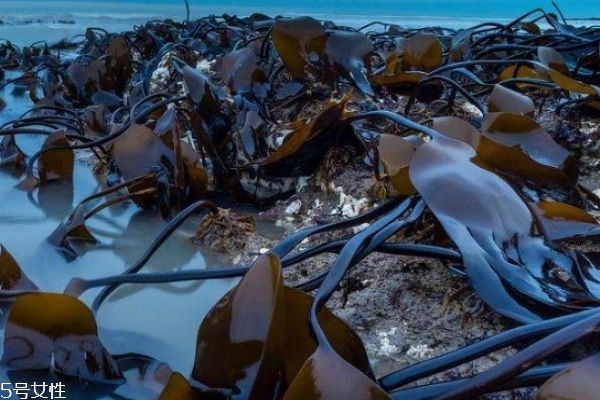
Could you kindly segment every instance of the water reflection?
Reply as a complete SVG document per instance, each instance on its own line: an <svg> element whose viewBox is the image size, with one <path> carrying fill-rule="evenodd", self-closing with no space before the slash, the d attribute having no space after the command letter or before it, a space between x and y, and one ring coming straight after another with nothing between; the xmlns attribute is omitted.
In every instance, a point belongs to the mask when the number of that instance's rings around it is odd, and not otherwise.
<svg viewBox="0 0 600 400"><path fill-rule="evenodd" d="M166 224L158 212L151 210L138 210L130 217L124 229L113 237L112 241L114 254L122 258L126 266L134 263ZM180 270L183 265L187 264L198 251L189 238L190 234L189 229L198 222L192 215L187 225L174 232L171 236L152 257L144 268L149 271L158 272L166 272ZM196 265L197 269L203 265Z"/></svg>
<svg viewBox="0 0 600 400"><path fill-rule="evenodd" d="M49 218L56 221L63 221L69 214L73 208L74 193L73 182L69 181L64 182L48 184L40 186L37 190L37 205L45 214Z"/></svg>
<svg viewBox="0 0 600 400"><path fill-rule="evenodd" d="M120 273L140 257L165 224L157 212L141 210L131 204L124 204L104 210L90 219L86 224L94 235L100 240L100 244L68 264L46 239L82 199L99 190L98 183L86 163L80 160L76 162L73 183L50 184L32 192L33 204L28 198L28 194L13 187L20 181L8 171L0 169L0 241L14 257L30 279L44 291L62 292L72 277L96 278ZM191 371L195 346L196 334L200 321L213 304L236 283L236 279L149 285L125 285L112 295L100 309L97 316L99 335L109 352L115 354L135 352L151 356L186 375ZM141 272L162 272L202 268L205 264L204 257L189 239L200 217L192 216L189 221L176 231L150 260ZM114 398L101 388L96 394L73 382L69 398L95 399ZM23 373L10 372L10 379L34 382L37 376L31 372ZM81 298L89 305L98 291L91 290ZM6 368L0 367L0 377L8 378ZM0 341L4 334L0 330Z"/></svg>

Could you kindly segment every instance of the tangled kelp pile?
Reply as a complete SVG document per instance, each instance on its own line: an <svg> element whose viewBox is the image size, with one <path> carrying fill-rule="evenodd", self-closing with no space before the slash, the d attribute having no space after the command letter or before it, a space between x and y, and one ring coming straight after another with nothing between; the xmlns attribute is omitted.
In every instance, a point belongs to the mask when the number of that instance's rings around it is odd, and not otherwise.
<svg viewBox="0 0 600 400"><path fill-rule="evenodd" d="M192 21L153 21L118 35L91 27L79 42L60 44L61 51L40 42L22 50L5 41L0 48L4 81L28 92L35 106L23 116L0 127L0 163L23 177L20 187L30 192L72 178L75 151L90 150L106 189L83 200L48 239L70 260L98 242L84 222L109 206L128 200L143 208L157 209L168 223L141 258L120 275L90 280L74 278L62 294L45 292L28 279L6 249L1 248L2 304L8 308L2 364L19 370L43 369L89 381L108 384L108 391L127 398L469 398L482 393L541 384L540 398L567 397L594 398L594 380L585 376L598 363L595 355L581 362L553 356L572 344L593 336L598 324L599 281L596 237L600 229L590 211L599 209L598 197L578 184L579 166L574 156L555 140L568 141L576 116L597 111L600 28L572 27L555 15L537 9L505 25L491 22L458 31L442 28L410 29L375 23L357 30L306 17L290 18L212 16ZM375 380L361 341L349 327L324 307L350 268L374 251L443 259L457 275L463 275L492 309L525 325ZM361 215L300 230L286 237L248 267L156 274L138 273L161 244L191 214L203 209L213 214L212 220L234 230L240 221L231 220L209 200L225 193L243 201L266 204L291 193L300 177L313 174L330 149L350 145L379 178L392 184L391 198ZM158 361L142 355L112 355L101 345L93 312L76 298L91 287L104 287L90 307L95 312L120 283L210 279L243 275L244 279L207 314L198 331L195 363L189 380ZM529 346L475 377L410 388L401 387L508 345ZM328 270L291 289L283 283L281 270L325 252L338 253ZM294 252L308 236L360 226L354 235ZM29 157L18 147L19 134L47 135L43 148ZM432 233L418 242L405 240L422 225L434 225ZM559 119L552 133L544 127L549 114ZM72 57L60 57L66 47L78 53Z"/></svg>

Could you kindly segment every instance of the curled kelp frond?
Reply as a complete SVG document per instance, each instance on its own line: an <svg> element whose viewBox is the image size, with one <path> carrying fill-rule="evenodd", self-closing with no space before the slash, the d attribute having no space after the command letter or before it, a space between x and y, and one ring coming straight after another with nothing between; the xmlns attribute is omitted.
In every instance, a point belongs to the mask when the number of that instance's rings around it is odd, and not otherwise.
<svg viewBox="0 0 600 400"><path fill-rule="evenodd" d="M3 358L0 362L7 367L21 369L47 369L54 368L58 373L98 382L118 384L123 383L123 376L115 362L97 337L97 327L92 312L82 303L71 296L39 292L28 294L18 297L9 313L5 329Z"/></svg>

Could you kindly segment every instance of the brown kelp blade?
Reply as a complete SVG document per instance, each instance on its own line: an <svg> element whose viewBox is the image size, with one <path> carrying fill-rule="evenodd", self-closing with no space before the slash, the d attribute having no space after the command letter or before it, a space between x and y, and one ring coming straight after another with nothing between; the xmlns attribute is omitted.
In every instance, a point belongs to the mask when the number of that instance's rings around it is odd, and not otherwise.
<svg viewBox="0 0 600 400"><path fill-rule="evenodd" d="M164 135L168 133L175 131L179 135L180 131L179 126L179 112L171 104L162 115L158 119L154 127L153 132L158 136L162 138L165 142L170 147L169 143L172 143L172 138Z"/></svg>
<svg viewBox="0 0 600 400"><path fill-rule="evenodd" d="M166 161L168 165L175 165L174 153L165 145L151 129L145 126L137 124L132 124L126 131L114 140L111 148L111 152L117 166L123 178L128 180L142 176L147 174L154 169L160 168Z"/></svg>
<svg viewBox="0 0 600 400"><path fill-rule="evenodd" d="M437 117L432 119L432 128L448 137L461 141L469 145L474 149L478 149L481 139L481 133L470 123L462 119L450 116L443 117Z"/></svg>
<svg viewBox="0 0 600 400"><path fill-rule="evenodd" d="M38 178L32 175L28 176L25 180L19 183L17 187L24 190L30 190L41 184L45 184L54 181L64 180L68 181L72 180L74 165L74 154L73 150L69 148L70 144L63 131L56 131L48 136L42 147L40 155L38 159Z"/></svg>
<svg viewBox="0 0 600 400"><path fill-rule="evenodd" d="M229 388L252 398L270 398L263 395L272 395L283 374L285 387L290 384L304 363L317 348L306 323L312 297L298 290L284 287L281 281L281 272L278 258L270 253L260 257L235 289L225 295L204 319L199 330L195 363L192 374L193 378L211 387ZM361 341L349 327L326 309L322 309L318 317L334 348L343 358L361 373L372 376L367 356Z"/></svg>
<svg viewBox="0 0 600 400"><path fill-rule="evenodd" d="M477 153L477 162L482 167L530 179L537 182L551 182L569 186L573 184L574 162L568 151L558 145L536 121L527 116L517 113L501 112L497 113L489 113L483 121L481 132L469 123L463 120L453 117L441 117L433 119L433 128L447 136L469 144Z"/></svg>
<svg viewBox="0 0 600 400"><path fill-rule="evenodd" d="M185 177L183 187L184 194L187 200L204 199L209 188L209 176L203 164L202 159L196 150L187 142L183 140L180 140L181 159L182 161Z"/></svg>
<svg viewBox="0 0 600 400"><path fill-rule="evenodd" d="M260 116L258 112L252 111L248 111L245 115L245 120L242 128L234 133L235 137L236 149L238 153L237 158L241 160L252 160L260 156L260 149L257 138L263 137L266 133L266 121Z"/></svg>
<svg viewBox="0 0 600 400"><path fill-rule="evenodd" d="M299 126L287 135L281 146L274 151L267 157L259 161L259 165L266 166L285 161L297 154L302 147L310 143L314 139L323 134L330 133L335 129L338 133L340 121L343 117L348 98L344 98L338 101L331 101L320 114L308 122L298 120L289 125ZM321 144L318 154L324 154L325 150ZM310 152L314 155L314 150Z"/></svg>
<svg viewBox="0 0 600 400"><path fill-rule="evenodd" d="M297 80L304 80L307 76L307 67L316 64L323 63L325 56L325 49L327 38L325 30L321 24L313 18L309 17L299 17L287 19L277 19L273 26L272 35L272 41L284 65L293 78Z"/></svg>
<svg viewBox="0 0 600 400"><path fill-rule="evenodd" d="M194 389L185 378L185 377L178 372L173 372L170 377L166 385L157 400L228 400L230 397L217 391L213 392L207 391L202 391Z"/></svg>
<svg viewBox="0 0 600 400"><path fill-rule="evenodd" d="M74 155L73 150L67 148L58 150L48 151L47 150L56 147L69 147L69 143L63 131L58 131L51 134L46 140L41 151L47 151L40 155L38 162L40 184L44 184L51 181L62 180L71 180L73 175L74 161Z"/></svg>
<svg viewBox="0 0 600 400"><path fill-rule="evenodd" d="M537 55L540 62L543 65L566 76L570 75L569 69L564 59L560 53L556 50L550 47L544 46L539 46L537 51Z"/></svg>
<svg viewBox="0 0 600 400"><path fill-rule="evenodd" d="M103 346L97 335L97 326L93 315L87 306L74 297L51 293L29 293L17 298L8 316L4 338L4 351L1 364L11 368L24 370L31 369L48 369L53 368L56 372L90 381L119 384L124 381L123 376L114 360Z"/></svg>
<svg viewBox="0 0 600 400"><path fill-rule="evenodd" d="M68 67L65 72L66 84L74 89L74 91L79 93L84 94L86 90L86 85L89 79L87 68L84 64L73 62Z"/></svg>
<svg viewBox="0 0 600 400"><path fill-rule="evenodd" d="M391 399L377 384L353 366L340 357L336 352L329 348L319 347L315 353L305 362L300 371L284 395L283 400L307 400L336 399L372 400Z"/></svg>
<svg viewBox="0 0 600 400"><path fill-rule="evenodd" d="M178 196L177 203L180 208L199 198L205 198L208 182L208 175L204 167L203 160L199 153L190 142L183 138L185 134L185 129L182 123L182 119L181 112L170 106L164 114L160 117L155 126L153 131L173 153L176 163L171 173L172 177L169 181L174 185L174 191ZM170 167L168 162L164 167Z"/></svg>
<svg viewBox="0 0 600 400"><path fill-rule="evenodd" d="M497 78L498 83L502 83L508 80L515 79L525 79L542 82L547 81L546 75L527 65L522 65L510 65L503 69L499 74ZM525 89L529 87L536 87L536 85L528 83L517 83L516 87L520 89Z"/></svg>
<svg viewBox="0 0 600 400"><path fill-rule="evenodd" d="M111 153L122 178L126 181L133 180L140 177L156 178L129 185L128 190L132 195L132 200L141 207L145 208L157 203L159 204L164 219L168 218L169 214L168 208L170 187L167 176L169 171L175 167L176 163L175 153L149 128L143 125L132 124L125 132L115 139L111 148Z"/></svg>
<svg viewBox="0 0 600 400"><path fill-rule="evenodd" d="M32 282L30 280L22 270L16 261L4 246L0 244L0 291L9 290L38 290L37 286Z"/></svg>
<svg viewBox="0 0 600 400"><path fill-rule="evenodd" d="M506 316L525 322L540 320L538 316L516 301L503 287L507 279L514 288L546 304L553 304L557 300L552 298L540 287L541 283L530 275L529 271L521 266L508 263L500 254L510 248L515 236L527 237L531 229L532 217L526 205L507 183L498 176L475 165L472 161L475 157L475 151L465 143L452 139L440 138L421 145L412 158L409 169L411 181L451 238L457 244L464 259L465 269L478 293L490 306Z"/></svg>
<svg viewBox="0 0 600 400"><path fill-rule="evenodd" d="M133 71L128 40L123 36L117 36L110 41L106 53L106 74L103 75L99 87L105 90L121 93L126 87L131 78Z"/></svg>
<svg viewBox="0 0 600 400"><path fill-rule="evenodd" d="M488 102L488 108L490 112L513 112L527 114L533 114L535 111L535 104L531 98L523 94L508 88L499 84L495 84L494 86Z"/></svg>
<svg viewBox="0 0 600 400"><path fill-rule="evenodd" d="M600 235L600 224L592 215L581 209L571 205L563 203L551 201L541 201L531 205L535 216L542 227L546 238L553 241L558 240L570 239L579 237L584 238Z"/></svg>
<svg viewBox="0 0 600 400"><path fill-rule="evenodd" d="M192 67L185 65L181 69L182 78L190 98L200 114L203 118L207 118L216 112L220 106L209 79L204 73Z"/></svg>
<svg viewBox="0 0 600 400"><path fill-rule="evenodd" d="M521 151L540 164L556 168L560 168L564 166L570 155L568 151L557 144L533 118L517 113L501 112L499 113L490 113L486 118L482 124L482 131L485 136L497 142L510 147L519 147Z"/></svg>
<svg viewBox="0 0 600 400"><path fill-rule="evenodd" d="M450 45L449 54L450 60L456 62L471 59L472 55L471 49L472 37L475 32L475 28L466 28L458 31L452 38L451 47Z"/></svg>
<svg viewBox="0 0 600 400"><path fill-rule="evenodd" d="M233 94L252 91L254 85L259 85L264 83L267 79L265 73L261 70L258 57L250 47L246 47L239 50L234 50L223 57L220 69L224 83L228 85Z"/></svg>
<svg viewBox="0 0 600 400"><path fill-rule="evenodd" d="M144 399L157 398L161 393L167 384L173 373L172 369L165 363L150 357L138 354L126 354L122 355L114 356L115 361L127 381L114 390L114 394L126 399Z"/></svg>
<svg viewBox="0 0 600 400"><path fill-rule="evenodd" d="M582 82L571 77L569 69L561 55L554 49L541 45L538 49L538 54L539 64L536 65L536 69L547 77L547 79L555 83L565 90L571 92L593 96L598 96L600 93L600 89L596 86ZM596 107L600 107L600 103L596 101L591 104Z"/></svg>
<svg viewBox="0 0 600 400"><path fill-rule="evenodd" d="M259 257L237 287L224 296L209 312L202 322L198 332L196 353L192 376L196 380L211 387L232 389L242 394L244 398L271 399L276 393L282 361L284 338L284 297L280 263L278 257L268 253Z"/></svg>
<svg viewBox="0 0 600 400"><path fill-rule="evenodd" d="M66 84L73 89L75 93L89 101L99 91L104 91L118 94L122 93L130 79L133 71L131 63L131 57L129 51L129 45L124 36L117 36L110 41L105 54L88 62L80 60L69 65L66 72L67 79Z"/></svg>
<svg viewBox="0 0 600 400"><path fill-rule="evenodd" d="M312 299L310 295L296 289L285 287L285 337L286 349L284 354L285 360L285 368L286 386L289 386L300 370L305 362L317 349L317 345L310 332L307 320ZM326 334L335 352L356 369L369 377L373 376L367 355L361 340L347 324L330 312L327 308L323 306L318 315L318 321Z"/></svg>
<svg viewBox="0 0 600 400"><path fill-rule="evenodd" d="M421 32L413 35L405 40L403 49L402 66L403 70L416 70L428 72L440 66L443 60L443 49L441 44L436 35L429 33Z"/></svg>
<svg viewBox="0 0 600 400"><path fill-rule="evenodd" d="M405 89L407 92L423 78L428 75L422 71L401 71L399 72L369 75L369 78L373 85L379 88L384 87L388 90L394 91L396 88Z"/></svg>
<svg viewBox="0 0 600 400"><path fill-rule="evenodd" d="M187 381L180 373L174 372L170 377L164 389L158 398L160 400L194 400L201 398L196 394Z"/></svg>
<svg viewBox="0 0 600 400"><path fill-rule="evenodd" d="M533 118L517 113L500 112L488 114L481 125L482 139L477 149L478 156L487 163L497 169L519 175L538 181L550 181L561 184L572 184L573 180L576 175L575 161L568 151L556 143L551 137Z"/></svg>
<svg viewBox="0 0 600 400"><path fill-rule="evenodd" d="M9 166L13 166L17 172L21 172L25 165L25 155L18 146L15 139L13 135L5 135L0 138L0 167Z"/></svg>
<svg viewBox="0 0 600 400"><path fill-rule="evenodd" d="M366 95L374 96L374 92L367 76L367 68L365 61L373 50L373 44L363 33L359 32L337 31L329 31L325 49L327 58L330 64L336 68Z"/></svg>
<svg viewBox="0 0 600 400"><path fill-rule="evenodd" d="M600 373L600 354L597 353L588 357L554 376L541 386L538 392L536 399L541 400L552 400L556 399L575 400L593 400L597 399L600 392L600 383L597 378Z"/></svg>
<svg viewBox="0 0 600 400"><path fill-rule="evenodd" d="M57 227L48 238L48 242L59 249L63 255L68 261L72 261L87 247L95 245L99 242L90 232L85 225L85 214L84 205L78 205L68 218Z"/></svg>
<svg viewBox="0 0 600 400"><path fill-rule="evenodd" d="M389 180L400 195L410 195L415 193L416 191L410 180L408 172L409 168L410 159L415 152L414 145L403 138L394 135L386 134L381 134L379 140L377 147L379 159L383 164L385 172Z"/></svg>

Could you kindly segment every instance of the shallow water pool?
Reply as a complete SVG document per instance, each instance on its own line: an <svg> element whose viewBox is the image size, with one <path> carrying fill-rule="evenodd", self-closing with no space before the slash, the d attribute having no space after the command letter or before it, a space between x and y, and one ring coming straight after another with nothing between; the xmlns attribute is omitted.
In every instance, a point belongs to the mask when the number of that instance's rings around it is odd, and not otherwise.
<svg viewBox="0 0 600 400"><path fill-rule="evenodd" d="M100 185L92 173L85 154L78 154L73 183L49 184L30 193L14 188L23 177L15 177L8 168L0 170L0 242L14 257L31 280L45 291L62 292L72 277L96 278L120 273L138 258L165 225L158 212L143 211L130 203L111 207L92 217L85 225L102 242L71 262L67 262L59 252L45 240L82 199L99 190ZM114 292L101 307L97 315L100 339L111 354L130 353L141 353L165 362L174 370L188 377L193 365L196 335L200 321L213 304L236 283L236 279L145 285L124 285ZM141 272L163 272L203 268L206 264L204 256L190 239L200 218L197 214L180 227L151 259ZM17 143L25 153L30 155L41 147L44 137L33 136L20 136ZM5 383L9 379L25 379L22 374L6 375L7 371L0 366L0 381ZM100 289L91 289L80 298L89 305ZM18 114L15 110L1 115L0 124ZM100 396L88 398L113 398Z"/></svg>

